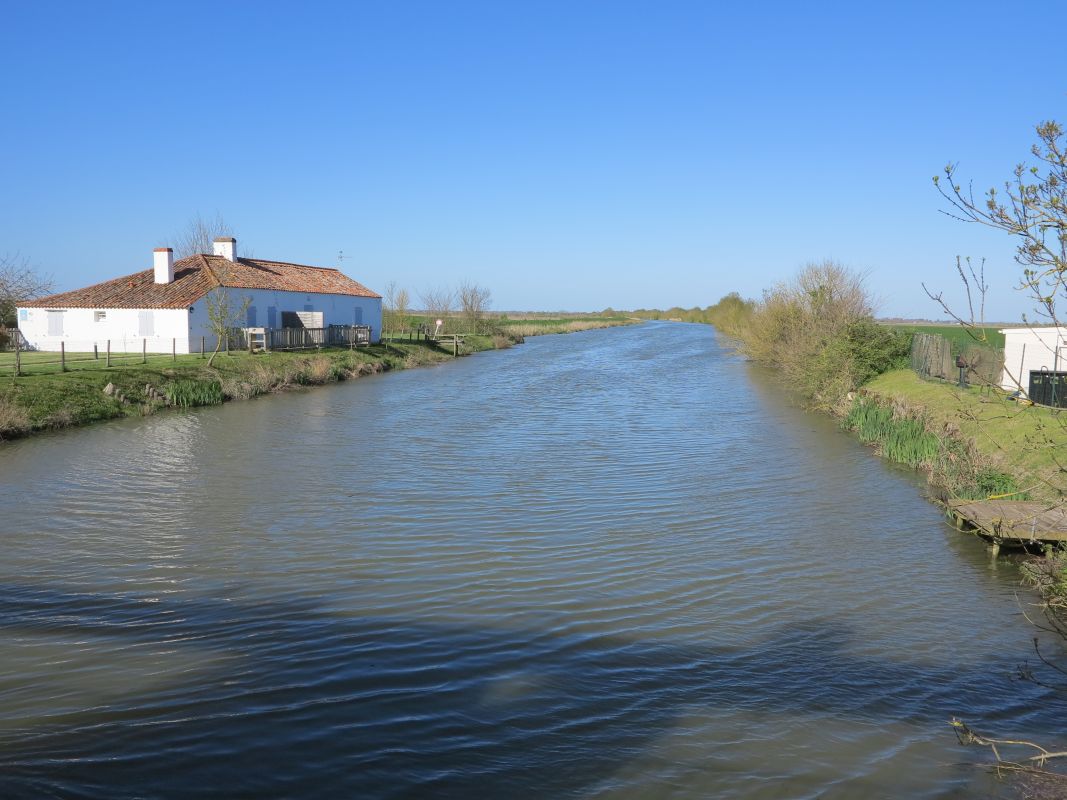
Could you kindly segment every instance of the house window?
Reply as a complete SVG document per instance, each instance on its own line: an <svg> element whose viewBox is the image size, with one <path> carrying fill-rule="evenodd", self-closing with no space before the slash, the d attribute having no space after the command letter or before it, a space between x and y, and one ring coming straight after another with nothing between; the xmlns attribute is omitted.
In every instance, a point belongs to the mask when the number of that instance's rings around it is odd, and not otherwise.
<svg viewBox="0 0 1067 800"><path fill-rule="evenodd" d="M257 308L254 306L248 306L246 314L246 327L257 327Z"/></svg>
<svg viewBox="0 0 1067 800"><path fill-rule="evenodd" d="M363 322L363 308L360 306L356 306L354 310L354 325L361 325Z"/></svg>
<svg viewBox="0 0 1067 800"><path fill-rule="evenodd" d="M106 311L98 310L94 311L93 318L94 322L100 322L106 320Z"/></svg>
<svg viewBox="0 0 1067 800"><path fill-rule="evenodd" d="M272 329L277 328L277 306L269 306L267 309L267 327Z"/></svg>
<svg viewBox="0 0 1067 800"><path fill-rule="evenodd" d="M138 336L144 338L154 336L154 313L150 310L142 310L138 312Z"/></svg>
<svg viewBox="0 0 1067 800"><path fill-rule="evenodd" d="M49 310L47 313L48 327L48 336L62 336L64 333L64 317L65 311L55 310Z"/></svg>

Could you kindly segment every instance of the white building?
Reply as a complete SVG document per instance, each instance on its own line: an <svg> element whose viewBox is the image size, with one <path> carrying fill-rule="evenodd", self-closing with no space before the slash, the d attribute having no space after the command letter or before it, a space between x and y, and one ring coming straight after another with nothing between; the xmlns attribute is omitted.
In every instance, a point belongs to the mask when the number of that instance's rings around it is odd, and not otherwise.
<svg viewBox="0 0 1067 800"><path fill-rule="evenodd" d="M171 248L156 248L153 268L80 289L26 302L18 307L18 326L31 348L57 352L63 344L68 352L103 351L109 344L113 352L200 352L201 345L212 351L216 340L209 321L207 297L226 291L236 309L249 302L241 326L267 328L369 325L373 342L380 339L382 319L382 297L336 269L237 257L235 239L226 237L214 241L214 253L196 255L174 262Z"/></svg>
<svg viewBox="0 0 1067 800"><path fill-rule="evenodd" d="M1010 392L1021 390L1029 395L1033 373L1067 373L1067 328L1047 326L1043 327L1028 327L1008 328L1001 331L1005 335L1004 356L1004 368L1000 387Z"/></svg>

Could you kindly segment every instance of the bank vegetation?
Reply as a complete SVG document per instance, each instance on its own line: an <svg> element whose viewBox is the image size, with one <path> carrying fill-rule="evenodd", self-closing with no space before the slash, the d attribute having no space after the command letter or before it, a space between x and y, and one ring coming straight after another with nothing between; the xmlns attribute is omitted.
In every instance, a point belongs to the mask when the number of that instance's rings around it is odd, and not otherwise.
<svg viewBox="0 0 1067 800"><path fill-rule="evenodd" d="M978 396L961 412L960 400L945 383L925 384L909 368L913 332L877 322L874 316L874 301L864 286L863 275L829 260L802 268L793 279L770 287L759 300L745 300L733 292L706 311L710 322L750 360L770 370L810 407L840 415L843 426L891 461L926 472L939 497L973 499L1042 497L1041 464L1033 459L1013 460L991 443L1007 438L1020 444L1031 432L1024 426L1010 433L999 428L995 434L982 424L983 415L1005 419L1006 398L995 411Z"/></svg>
<svg viewBox="0 0 1067 800"><path fill-rule="evenodd" d="M33 433L125 417L147 416L168 408L183 408L211 405L305 387L350 380L387 371L453 361L452 348L425 341L383 343L354 349L326 348L313 352L235 352L219 355L212 365L198 356L181 356L178 361L152 359L149 363L58 372L51 370L0 381L0 441ZM503 342L490 336L467 336L461 345L460 356L514 343L518 340L506 336Z"/></svg>

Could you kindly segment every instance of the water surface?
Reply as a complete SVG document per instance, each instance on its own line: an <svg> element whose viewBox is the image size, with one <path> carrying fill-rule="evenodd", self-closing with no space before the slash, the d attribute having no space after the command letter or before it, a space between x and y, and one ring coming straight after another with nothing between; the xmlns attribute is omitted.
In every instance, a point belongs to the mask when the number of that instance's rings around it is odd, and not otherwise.
<svg viewBox="0 0 1067 800"><path fill-rule="evenodd" d="M955 714L986 730L1061 740L1062 708L1009 674L1028 653L1031 630L1020 616L1016 570L1005 560L993 565L979 543L948 530L915 475L885 466L827 419L792 408L778 387L729 354L705 325L651 324L531 340L521 348L285 396L38 437L0 446L0 702L0 795L75 797L214 796L735 798L974 797L997 788L946 726Z"/></svg>

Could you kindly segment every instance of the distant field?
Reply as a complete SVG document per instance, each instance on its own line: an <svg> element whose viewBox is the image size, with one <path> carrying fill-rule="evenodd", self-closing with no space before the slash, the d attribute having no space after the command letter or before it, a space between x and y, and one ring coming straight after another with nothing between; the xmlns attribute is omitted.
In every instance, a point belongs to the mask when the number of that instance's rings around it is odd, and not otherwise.
<svg viewBox="0 0 1067 800"><path fill-rule="evenodd" d="M973 345L984 345L1000 349L1004 348L1004 335L996 328L989 327L978 329L967 329L959 325L953 325L893 324L892 327L902 330L915 333L924 333L942 336L952 342L954 351L962 350Z"/></svg>

